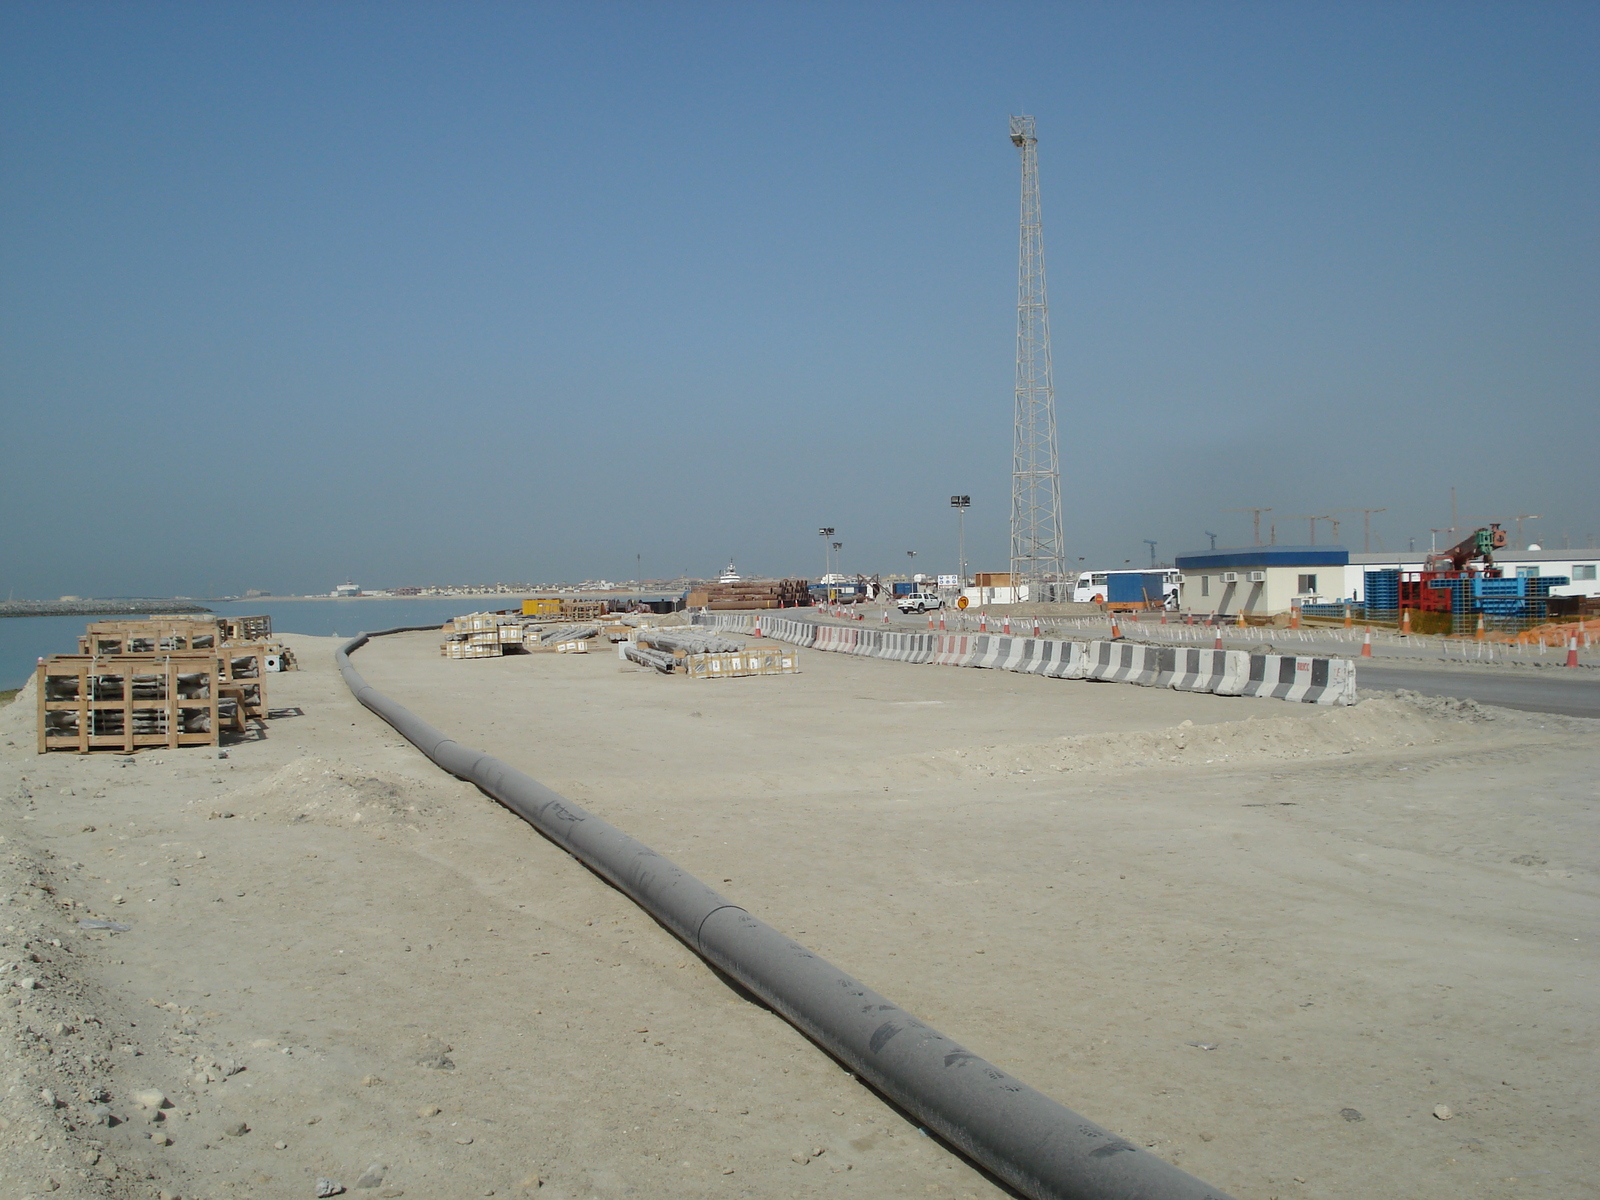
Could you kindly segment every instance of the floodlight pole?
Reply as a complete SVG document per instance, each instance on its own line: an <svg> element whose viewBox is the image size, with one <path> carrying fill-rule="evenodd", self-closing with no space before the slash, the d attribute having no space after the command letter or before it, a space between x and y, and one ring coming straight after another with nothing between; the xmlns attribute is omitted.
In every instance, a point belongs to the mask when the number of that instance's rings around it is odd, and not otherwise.
<svg viewBox="0 0 1600 1200"><path fill-rule="evenodd" d="M964 553L964 515L966 510L970 505L970 495L951 495L950 500L951 507L958 511L958 558L959 586L964 589L966 585L965 581L967 577L966 564Z"/></svg>

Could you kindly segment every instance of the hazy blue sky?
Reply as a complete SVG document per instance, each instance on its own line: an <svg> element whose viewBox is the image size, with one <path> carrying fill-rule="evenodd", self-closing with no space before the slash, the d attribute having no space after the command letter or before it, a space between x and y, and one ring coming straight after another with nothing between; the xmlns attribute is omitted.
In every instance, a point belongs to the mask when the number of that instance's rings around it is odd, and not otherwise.
<svg viewBox="0 0 1600 1200"><path fill-rule="evenodd" d="M1466 519L1528 514L1546 546L1600 535L1597 224L1600 7L1593 4L1125 3L96 4L12 1L0 8L0 568L0 590L26 595L325 590L348 576L364 584L633 576L715 572L732 556L746 572L821 571L820 524L837 526L847 569L953 569L952 491L972 494L967 553L973 569L1006 569L1019 169L1007 115L1037 116L1069 551L1096 565L1203 547L1249 541L1248 504L1286 515L1369 506L1390 549L1448 523L1452 484ZM1343 540L1359 549L1360 514L1347 514ZM1280 524L1280 540L1305 540L1301 521Z"/></svg>

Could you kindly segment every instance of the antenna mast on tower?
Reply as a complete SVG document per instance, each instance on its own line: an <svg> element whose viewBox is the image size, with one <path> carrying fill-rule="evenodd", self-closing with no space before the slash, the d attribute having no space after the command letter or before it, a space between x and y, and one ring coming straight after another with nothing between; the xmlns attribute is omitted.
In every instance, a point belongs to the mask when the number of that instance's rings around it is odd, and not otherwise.
<svg viewBox="0 0 1600 1200"><path fill-rule="evenodd" d="M1035 122L1032 116L1011 116L1010 135L1021 156L1021 203L1011 539L1012 586L1028 585L1031 601L1043 599L1041 584L1064 579L1064 546L1057 441L1036 150Z"/></svg>

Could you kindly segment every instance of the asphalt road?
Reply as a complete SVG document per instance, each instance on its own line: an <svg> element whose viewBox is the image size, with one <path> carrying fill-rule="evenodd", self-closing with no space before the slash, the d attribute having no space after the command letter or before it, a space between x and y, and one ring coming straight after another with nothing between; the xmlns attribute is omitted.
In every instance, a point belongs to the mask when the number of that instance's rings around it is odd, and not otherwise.
<svg viewBox="0 0 1600 1200"><path fill-rule="evenodd" d="M1527 671L1515 669L1432 668L1359 662L1357 669L1358 686L1364 690L1408 689L1430 696L1474 699L1480 703L1527 711L1600 719L1600 673L1583 669L1568 672L1562 669Z"/></svg>

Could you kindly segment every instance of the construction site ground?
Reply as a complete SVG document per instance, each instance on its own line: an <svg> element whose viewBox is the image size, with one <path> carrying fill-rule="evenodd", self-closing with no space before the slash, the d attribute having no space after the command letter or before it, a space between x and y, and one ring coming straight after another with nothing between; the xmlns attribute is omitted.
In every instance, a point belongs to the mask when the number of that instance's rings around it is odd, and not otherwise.
<svg viewBox="0 0 1600 1200"><path fill-rule="evenodd" d="M1333 709L802 652L802 675L702 681L663 676L601 653L448 661L425 633L379 639L355 656L369 682L460 740L495 754L654 846L740 904L1030 1084L1243 1200L1368 1196L1565 1198L1593 1193L1600 1162L1596 1141L1597 722L1416 698L1379 697ZM32 686L0 713L0 1177L14 1197L311 1197L324 1177L360 1196L991 1197L1004 1192L887 1105L777 1018L738 994L620 895L474 789L443 775L352 699L332 665L333 639L288 637L304 669L274 678L267 738L215 750L36 756ZM127 931L84 930L79 919L112 919ZM141 1090L158 1089L168 1107L141 1107Z"/></svg>

